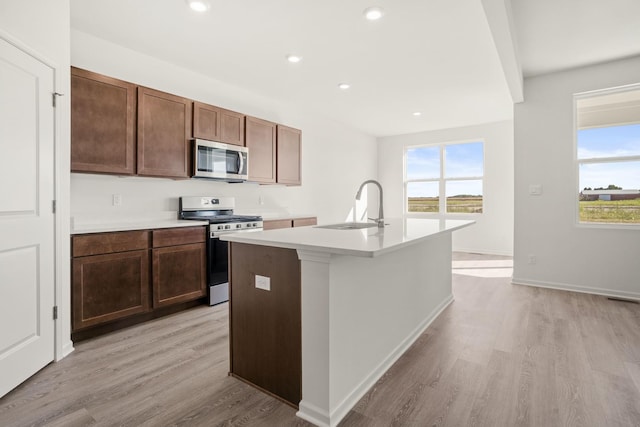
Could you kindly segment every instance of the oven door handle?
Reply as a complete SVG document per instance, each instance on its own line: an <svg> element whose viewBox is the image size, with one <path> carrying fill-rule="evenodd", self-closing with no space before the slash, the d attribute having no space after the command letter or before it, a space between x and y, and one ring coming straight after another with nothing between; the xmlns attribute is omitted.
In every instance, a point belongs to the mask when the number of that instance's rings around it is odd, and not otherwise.
<svg viewBox="0 0 640 427"><path fill-rule="evenodd" d="M210 238L213 239L218 238L222 235L233 233L239 233L256 232L263 231L263 228L253 228L251 229L234 230L222 231L210 231Z"/></svg>

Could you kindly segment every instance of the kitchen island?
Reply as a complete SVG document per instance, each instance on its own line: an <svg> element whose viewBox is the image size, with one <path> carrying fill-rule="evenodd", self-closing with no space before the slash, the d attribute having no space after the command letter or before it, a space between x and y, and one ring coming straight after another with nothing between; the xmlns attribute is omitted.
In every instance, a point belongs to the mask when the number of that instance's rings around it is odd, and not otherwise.
<svg viewBox="0 0 640 427"><path fill-rule="evenodd" d="M230 321L231 375L250 383L298 408L298 416L319 426L335 426L366 392L407 349L453 299L451 288L451 235L453 231L471 225L474 221L458 220L398 219L386 221L385 228L331 229L316 226L227 235L223 239L230 241Z"/></svg>

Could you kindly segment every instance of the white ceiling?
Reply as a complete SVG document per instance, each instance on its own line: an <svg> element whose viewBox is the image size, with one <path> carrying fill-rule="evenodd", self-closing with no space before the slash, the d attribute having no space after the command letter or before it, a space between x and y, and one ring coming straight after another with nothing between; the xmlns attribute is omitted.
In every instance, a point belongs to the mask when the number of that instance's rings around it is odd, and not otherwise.
<svg viewBox="0 0 640 427"><path fill-rule="evenodd" d="M512 98L503 67L505 46L513 46L514 40L496 40L492 37L510 38L509 30L501 33L490 27L483 5L492 2L509 15L508 0L210 0L211 10L202 15L192 12L183 0L71 0L71 24L73 28L201 73L211 77L337 120L374 136L393 135L497 121L512 118ZM513 0L513 23L519 46L517 52L526 74L533 74L640 53L640 25L630 25L640 10L639 0ZM362 12L368 6L381 6L386 13L378 23L363 19ZM290 64L284 59L289 52L304 56L300 64ZM585 5L593 10L580 13L568 6ZM607 18L594 29L591 20L599 15ZM351 89L343 92L336 87L341 82L351 83ZM577 49L583 39L588 42L589 48ZM415 110L423 113L418 117L411 115ZM496 44L503 50L500 56Z"/></svg>
<svg viewBox="0 0 640 427"><path fill-rule="evenodd" d="M640 0L511 0L514 24L517 35L517 42L522 69L525 76L535 75L628 57L640 55Z"/></svg>

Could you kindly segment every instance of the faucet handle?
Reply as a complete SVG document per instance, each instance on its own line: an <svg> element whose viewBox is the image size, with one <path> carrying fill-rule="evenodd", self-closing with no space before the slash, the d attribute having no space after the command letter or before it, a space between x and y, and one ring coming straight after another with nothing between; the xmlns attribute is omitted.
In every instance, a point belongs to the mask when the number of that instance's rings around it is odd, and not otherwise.
<svg viewBox="0 0 640 427"><path fill-rule="evenodd" d="M384 218L370 218L369 216L368 220L374 221L377 225L379 228L383 228L385 224L384 223Z"/></svg>

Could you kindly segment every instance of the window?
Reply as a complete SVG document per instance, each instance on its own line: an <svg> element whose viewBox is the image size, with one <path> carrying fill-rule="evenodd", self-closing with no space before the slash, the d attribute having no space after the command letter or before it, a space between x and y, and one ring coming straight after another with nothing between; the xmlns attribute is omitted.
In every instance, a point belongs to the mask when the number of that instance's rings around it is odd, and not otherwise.
<svg viewBox="0 0 640 427"><path fill-rule="evenodd" d="M479 141L460 143L446 143L434 145L408 147L405 152L405 212L411 214L472 214L483 213L483 142Z"/></svg>
<svg viewBox="0 0 640 427"><path fill-rule="evenodd" d="M593 224L640 224L640 86L618 90L610 90L594 94L576 96L576 149L578 176L578 218L580 223Z"/></svg>

